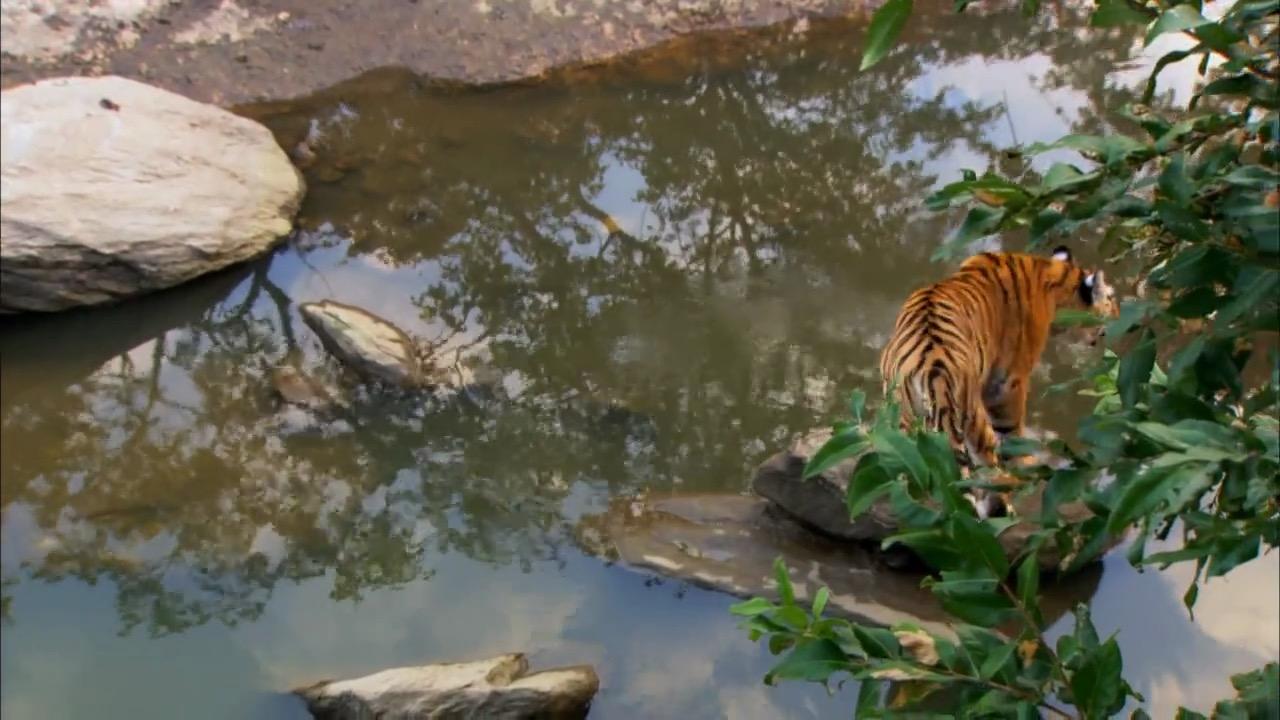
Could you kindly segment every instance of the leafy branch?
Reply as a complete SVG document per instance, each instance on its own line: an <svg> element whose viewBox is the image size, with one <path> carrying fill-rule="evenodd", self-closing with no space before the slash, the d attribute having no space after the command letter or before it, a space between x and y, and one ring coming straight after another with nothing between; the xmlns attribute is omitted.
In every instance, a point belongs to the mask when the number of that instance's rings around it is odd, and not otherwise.
<svg viewBox="0 0 1280 720"><path fill-rule="evenodd" d="M767 678L824 681L839 671L863 681L856 710L867 717L922 708L941 697L962 716L1034 716L1040 711L1070 717L1056 702L1068 703L1082 719L1111 716L1140 695L1123 680L1123 661L1116 637L1100 640L1084 605L1076 609L1074 630L1049 648L1039 608L1040 565L1068 574L1129 537L1128 561L1138 570L1190 561L1196 568L1183 602L1193 612L1201 581L1222 575L1280 544L1280 352L1259 356L1280 327L1280 66L1272 47L1280 22L1280 0L1236 0L1216 21L1204 17L1199 3L1156 0L1097 0L1092 27L1142 30L1145 45L1170 32L1191 37L1195 46L1170 52L1156 62L1142 101L1121 113L1141 134L1073 135L1018 150L1029 157L1052 150L1074 150L1087 164L1054 163L1042 174L1028 169L1020 178L969 171L925 200L930 209L967 208L965 218L934 258L948 259L964 253L973 242L998 233L1019 233L1033 248L1095 224L1103 229L1102 247L1112 260L1142 268L1136 294L1105 327L1108 350L1077 392L1098 399L1092 413L1079 421L1079 446L1017 439L1003 454L1051 453L1064 464L1006 467L1026 480L1020 493L1043 492L1043 504L1023 551L1009 557L999 540L1010 521L978 519L960 493L984 478L964 482L946 437L919 429L901 432L891 392L872 420L864 422L865 396L853 394L849 421L842 421L805 468L807 478L856 457L845 502L854 517L886 498L901 526L883 545L904 544L936 571L923 581L958 623L948 638L907 624L880 630L822 616L826 589L817 592L811 612L797 606L782 562L777 565L780 604L758 598L733 606L753 639L767 636L772 653L787 653ZM1238 698L1217 704L1215 716L1248 717L1280 715L1280 679L1274 663L1232 679ZM1147 107L1164 68L1196 57L1206 82L1192 98L1187 118L1167 118ZM872 18L862 64L867 69L886 56L911 15L911 0L888 0ZM1096 325L1097 319L1065 312L1063 325ZM1175 548L1148 553L1149 540L1167 541L1176 533ZM1090 511L1067 518L1058 509L1077 502ZM881 683L898 683L900 692L883 698ZM1024 0L1023 11L1034 13L1040 3ZM1178 717L1204 717L1184 708Z"/></svg>

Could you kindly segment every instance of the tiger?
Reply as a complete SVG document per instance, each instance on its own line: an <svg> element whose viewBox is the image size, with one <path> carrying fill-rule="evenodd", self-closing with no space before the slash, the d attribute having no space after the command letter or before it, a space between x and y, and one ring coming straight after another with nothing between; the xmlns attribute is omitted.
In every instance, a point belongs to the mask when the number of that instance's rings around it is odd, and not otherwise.
<svg viewBox="0 0 1280 720"><path fill-rule="evenodd" d="M1076 265L1068 248L1060 245L1047 257L1022 253L988 252L969 257L953 275L910 294L897 317L893 331L879 359L886 395L893 393L900 405L901 423L906 430L917 417L928 429L946 433L956 454L966 468L997 465L999 439L1024 433L1030 376L1047 343L1056 311L1061 308L1085 309L1105 319L1118 316L1118 304L1102 270L1091 271ZM968 496L980 518L1012 514L1009 494L973 491ZM1002 482L1016 486L1016 480L1008 476ZM1102 333L1099 329L1091 339L1094 344Z"/></svg>

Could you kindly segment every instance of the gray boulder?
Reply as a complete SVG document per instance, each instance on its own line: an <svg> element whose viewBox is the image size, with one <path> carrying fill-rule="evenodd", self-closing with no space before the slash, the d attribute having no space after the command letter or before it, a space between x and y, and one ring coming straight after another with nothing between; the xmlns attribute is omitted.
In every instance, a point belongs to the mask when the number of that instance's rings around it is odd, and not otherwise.
<svg viewBox="0 0 1280 720"><path fill-rule="evenodd" d="M801 524L821 534L840 540L878 542L898 531L898 524L887 500L879 501L857 518L849 519L845 497L850 475L856 463L856 458L847 460L806 481L801 473L808 460L831 436L831 430L814 430L802 436L788 449L769 458L758 467L752 482L752 489ZM1020 554L1037 528L1032 520L1041 514L1043 487L1034 492L1017 496L1013 504L1019 520L998 536L1002 546L1010 559ZM1071 562L1072 556L1062 557L1051 544L1042 549L1038 557L1043 570L1058 570ZM1058 515L1066 522L1082 522L1093 515L1083 503L1073 502L1057 507ZM1114 538L1109 545L1114 546L1119 540Z"/></svg>
<svg viewBox="0 0 1280 720"><path fill-rule="evenodd" d="M849 480L857 461L855 457L847 459L814 478L805 481L801 475L808 460L831 436L831 430L818 430L804 435L787 450L774 455L759 466L752 480L752 488L755 493L769 500L801 523L831 537L845 540L868 541L881 539L897 531L897 523L887 502L878 502L857 518L851 519L847 510L846 495Z"/></svg>
<svg viewBox="0 0 1280 720"><path fill-rule="evenodd" d="M312 715L319 720L447 720L466 718L490 718L498 720L584 718L599 685L598 677L590 665L547 670L531 674L524 654L510 654L476 662L428 665L390 669L352 680L326 681L294 691L305 700Z"/></svg>
<svg viewBox="0 0 1280 720"><path fill-rule="evenodd" d="M121 77L52 79L7 90L0 105L0 313L59 310L114 301L168 287L263 254L288 233L304 192L304 182L265 126L212 106Z"/></svg>

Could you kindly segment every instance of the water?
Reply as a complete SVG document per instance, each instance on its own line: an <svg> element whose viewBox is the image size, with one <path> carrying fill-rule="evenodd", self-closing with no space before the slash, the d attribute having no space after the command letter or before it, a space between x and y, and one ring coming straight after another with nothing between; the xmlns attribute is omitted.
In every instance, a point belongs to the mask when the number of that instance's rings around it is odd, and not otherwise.
<svg viewBox="0 0 1280 720"><path fill-rule="evenodd" d="M800 432L829 421L853 387L875 389L875 357L907 292L946 271L927 258L955 219L922 213L919 198L966 167L1008 166L1000 147L1102 128L1138 71L1107 72L1132 58L1130 38L1087 31L1069 7L1032 23L1014 14L979 17L922 9L903 47L872 72L856 73L862 28L816 22L803 36L786 29L695 39L604 68L573 70L542 84L470 91L435 85L389 70L302 101L241 109L269 124L287 148L311 132L316 150L298 235L268 259L121 307L3 324L2 553L4 631L0 654L0 710L6 718L115 717L303 717L288 688L391 666L527 651L535 667L592 662L603 678L593 717L848 717L851 689L828 696L817 686L762 687L770 657L735 628L728 597L631 572L583 554L573 540L574 521L625 492L745 491L752 467ZM1164 716L1181 702L1205 708L1230 692L1227 677L1278 655L1277 558L1255 561L1203 590L1194 624L1180 605L1186 572L1136 574L1113 555L1091 601L1102 633L1119 630L1129 679ZM439 345L466 380L497 382L493 398L470 404L352 392L352 428L283 422L269 393L269 368L294 361L331 384L347 382L296 314L296 303L323 297L362 306ZM1035 396L1031 423L1069 436L1083 398ZM1065 341L1051 345L1039 386L1070 378L1091 354Z"/></svg>

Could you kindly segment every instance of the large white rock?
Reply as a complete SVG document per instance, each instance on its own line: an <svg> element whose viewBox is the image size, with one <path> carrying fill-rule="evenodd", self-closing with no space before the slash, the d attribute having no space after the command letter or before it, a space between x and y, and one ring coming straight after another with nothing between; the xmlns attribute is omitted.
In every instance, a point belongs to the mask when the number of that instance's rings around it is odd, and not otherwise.
<svg viewBox="0 0 1280 720"><path fill-rule="evenodd" d="M523 654L509 654L477 662L394 668L351 680L322 682L296 691L306 702L313 716L321 720L396 720L486 718L498 720L517 720L525 718L583 718L599 686L598 676L590 666L575 666L528 674L528 662Z"/></svg>
<svg viewBox="0 0 1280 720"><path fill-rule="evenodd" d="M289 231L305 189L302 179L265 126L212 106L121 77L53 79L4 91L0 105L0 312L50 311L117 300L171 286L264 253Z"/></svg>

